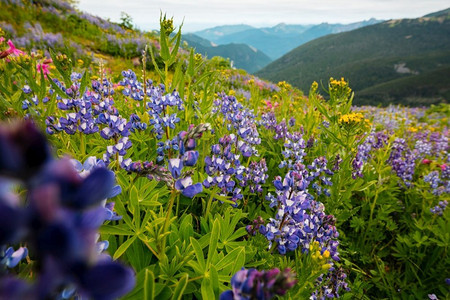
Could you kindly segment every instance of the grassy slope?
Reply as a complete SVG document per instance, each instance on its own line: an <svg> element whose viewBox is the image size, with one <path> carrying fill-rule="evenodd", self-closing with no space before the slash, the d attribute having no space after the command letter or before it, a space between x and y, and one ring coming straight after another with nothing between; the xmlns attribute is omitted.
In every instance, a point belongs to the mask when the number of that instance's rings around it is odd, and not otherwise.
<svg viewBox="0 0 450 300"><path fill-rule="evenodd" d="M390 81L408 77L414 78L414 74L403 74L396 72L394 65L402 63L415 72L422 74L450 65L450 19L447 14L439 17L390 21L339 34L331 35L317 39L297 48L258 72L257 75L273 81L285 80L304 90L308 90L310 85L313 81L326 82L330 76L335 77L345 76L350 81L352 88L357 91L364 91L364 103L368 103L373 94L367 89ZM395 98L389 97L392 101L399 102L418 93L411 83L411 89L404 89L404 94L396 94ZM373 104L380 103L377 99L388 99L389 90L381 90L377 89L377 97L373 97ZM450 76L436 78L436 86L450 86ZM434 93L426 94L422 97L436 97ZM358 104L358 96L355 102ZM378 96L384 93L383 97Z"/></svg>
<svg viewBox="0 0 450 300"><path fill-rule="evenodd" d="M152 33L148 32L145 33L134 30L126 30L122 33L118 33L117 28L121 27L117 24L92 16L91 17L104 24L109 24L109 29L102 28L97 24L93 23L85 18L81 18L81 14L88 15L75 9L70 5L62 1L44 0L40 1L36 1L32 4L26 2L21 6L12 5L4 2L0 2L0 28L4 23L12 25L16 33L14 36L11 36L14 40L21 36L29 36L30 32L27 28L27 23L34 26L39 23L45 33L59 33L63 36L64 46L53 48L46 45L38 45L31 43L29 50L36 48L39 49L46 49L51 48L57 52L63 52L73 59L83 58L85 62L96 60L102 60L107 64L110 69L117 71L134 67L131 57L140 56L139 51L133 51L125 58L122 53L114 53L109 50L106 42L108 34L117 36L117 38L141 36L142 38L147 40L150 45L158 38ZM55 8L59 14L50 13L44 10L51 7ZM82 55L73 52L74 44L81 49Z"/></svg>

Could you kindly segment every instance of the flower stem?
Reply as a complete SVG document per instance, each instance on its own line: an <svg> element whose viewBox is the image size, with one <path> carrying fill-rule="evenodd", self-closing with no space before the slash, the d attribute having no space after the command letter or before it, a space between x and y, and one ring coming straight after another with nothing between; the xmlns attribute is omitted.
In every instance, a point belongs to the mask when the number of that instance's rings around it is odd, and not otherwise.
<svg viewBox="0 0 450 300"><path fill-rule="evenodd" d="M167 231L167 226L168 228L171 213L174 203L175 198L178 193L174 191L172 191L171 196L169 200L168 206L167 208L165 221L163 226L163 230L162 234L164 234L163 239L161 244L161 248L160 251L162 252L161 254L165 254L165 250L166 240L167 235L165 235L165 234ZM162 257L161 255L159 256Z"/></svg>
<svg viewBox="0 0 450 300"><path fill-rule="evenodd" d="M205 212L205 216L204 214L205 218L206 218L210 212L212 201L215 194L215 192L213 192L212 194L211 192L210 198L208 200Z"/></svg>

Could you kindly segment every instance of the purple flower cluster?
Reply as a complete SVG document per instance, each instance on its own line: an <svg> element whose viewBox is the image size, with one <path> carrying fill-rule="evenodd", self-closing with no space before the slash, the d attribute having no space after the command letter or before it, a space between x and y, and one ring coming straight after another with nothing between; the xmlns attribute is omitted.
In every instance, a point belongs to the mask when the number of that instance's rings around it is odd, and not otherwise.
<svg viewBox="0 0 450 300"><path fill-rule="evenodd" d="M305 143L302 132L296 132L292 133L287 130L285 137L284 149L282 153L285 159L279 164L279 168L288 168L288 170L295 170L297 177L301 178L301 185L300 187L302 191L306 190L309 185L315 190L317 195L325 194L326 196L330 196L330 192L326 186L332 186L331 177L334 173L327 166L328 160L324 157L318 157L309 165L307 167L303 164L304 158L307 154L305 150L308 146L308 143Z"/></svg>
<svg viewBox="0 0 450 300"><path fill-rule="evenodd" d="M440 201L436 206L430 209L431 213L441 216L443 215L443 212L446 208L448 204L448 201L444 200L445 201Z"/></svg>
<svg viewBox="0 0 450 300"><path fill-rule="evenodd" d="M260 226L265 224L263 223L265 223L263 218L260 216L259 216L254 220L253 220L252 224L246 226L246 229L249 234L250 235L255 236L259 231Z"/></svg>
<svg viewBox="0 0 450 300"><path fill-rule="evenodd" d="M276 92L280 90L280 89L277 85L263 80L255 76L251 75L234 74L229 78L230 84L237 87L241 86L245 86L248 87L249 83L249 82L253 82L253 84L262 90L267 90L271 92Z"/></svg>
<svg viewBox="0 0 450 300"><path fill-rule="evenodd" d="M245 107L233 96L228 96L224 93L219 94L219 98L214 101L214 106L212 110L213 113L217 113L222 115L224 120L222 121L229 131L234 131L236 134L236 141L238 149L244 157L250 157L254 155L257 156L258 152L254 146L260 144L261 142L257 128L256 116L254 115L252 111Z"/></svg>
<svg viewBox="0 0 450 300"><path fill-rule="evenodd" d="M270 112L264 113L261 116L261 121L259 121L259 124L264 126L265 128L270 130L274 130L278 124L276 118L275 113L272 111L268 111Z"/></svg>
<svg viewBox="0 0 450 300"><path fill-rule="evenodd" d="M144 176L151 180L164 181L167 185L172 186L173 184L173 179L170 174L170 173L166 167L156 164L153 162L146 161L142 162L143 161L137 161L133 162L130 157L121 162L121 167L129 173L134 173L140 176Z"/></svg>
<svg viewBox="0 0 450 300"><path fill-rule="evenodd" d="M325 275L326 276L322 275L316 280L320 286L320 288L314 292L310 298L312 300L324 300L332 298L340 298L339 291L341 289L347 291L351 290L345 280L347 277L346 273L344 272L342 268L337 268L332 267L329 272Z"/></svg>
<svg viewBox="0 0 450 300"><path fill-rule="evenodd" d="M170 188L174 188L182 193L186 197L192 198L204 189L201 183L194 184L191 177L192 171L183 172L184 167L192 167L196 165L199 157L199 152L195 150L196 144L196 139L200 138L204 132L210 129L209 124L201 124L197 126L191 125L187 131L182 131L170 142L174 142L166 148L163 142L158 143L158 162L164 161L165 155L165 151L172 149L178 151L178 155L174 157L169 156L166 167L150 162L134 162L129 158L121 162L121 167L130 173L135 173L141 176L145 176L151 180L153 179L165 182Z"/></svg>
<svg viewBox="0 0 450 300"><path fill-rule="evenodd" d="M371 156L371 152L375 149L380 149L386 146L388 142L388 135L384 132L371 132L364 142L357 147L357 153L355 157L352 162L353 171L352 174L352 178L355 179L358 177L363 177L363 173L362 173L364 165L369 159Z"/></svg>
<svg viewBox="0 0 450 300"><path fill-rule="evenodd" d="M32 25L30 23L26 23L24 27L27 31L25 35L21 38L17 39L16 38L17 46L24 47L29 46L31 42L40 49L62 47L64 46L64 42L61 33L53 34L55 33L48 33L44 32L42 27L40 23L37 22Z"/></svg>
<svg viewBox="0 0 450 300"><path fill-rule="evenodd" d="M243 269L234 274L231 281L232 290L225 291L220 295L220 300L267 300L271 299L277 295L281 296L285 294L288 290L294 286L297 281L294 275L289 268L281 271L277 268L267 271L259 271L255 269Z"/></svg>
<svg viewBox="0 0 450 300"><path fill-rule="evenodd" d="M206 189L215 186L219 187L220 191L219 195L226 196L231 196L231 200L236 203L243 198L242 189L248 186L250 193L258 193L262 192L261 184L264 184L268 176L266 163L264 159L258 162L251 162L248 167L243 166L240 161L240 154L236 154L243 147L247 147L245 143L240 143L236 135L232 134L223 137L219 139L219 144L212 145L212 156L205 157L205 171L208 177L202 182Z"/></svg>
<svg viewBox="0 0 450 300"><path fill-rule="evenodd" d="M69 134L74 134L78 132L89 135L99 132L101 137L107 140L113 140L114 144L107 147L103 159L106 164L110 163L112 159L121 161L126 154L126 150L132 146L131 142L128 138L131 133L137 130L145 130L147 125L141 122L140 118L136 115L131 115L129 120L120 116L119 112L115 106L113 98L114 90L112 83L105 78L101 81L93 80L90 90L80 91L81 81L82 75L78 73L71 73L72 85L66 89L65 85L56 79L54 79L55 84L65 93L65 97L57 96L57 106L60 111L67 111L66 114L58 119L54 116L50 116L46 118L47 133L52 134L63 131ZM23 92L28 92L27 86Z"/></svg>
<svg viewBox="0 0 450 300"><path fill-rule="evenodd" d="M11 128L0 127L0 176L5 176L23 182L27 188L26 203L20 201L4 183L0 189L0 245L14 245L20 243L26 243L32 258L39 263L33 271L36 281L31 283L15 277L12 272L3 272L0 276L0 299L43 299L50 298L67 287L75 287L80 296L98 299L114 299L124 295L133 288L135 281L133 271L103 254L99 254L98 250L106 248L104 244L97 245L98 228L108 217L106 210L100 203L114 192L114 173L102 167L94 167L86 177L80 176L68 159L53 160L45 137L39 133L33 123L29 122L17 124ZM25 250L11 251L8 247L3 258L12 266L17 260L25 255Z"/></svg>
<svg viewBox="0 0 450 300"><path fill-rule="evenodd" d="M219 139L219 144L212 145L212 157L207 156L205 159L205 171L208 176L203 182L204 188L209 188L213 186L216 186L220 188L220 195L226 196L227 195L232 195L232 201L236 202L237 206L237 201L242 199L243 197L242 191L237 182L243 182L245 170L245 166L241 165L239 154L234 154L238 151L237 144L237 137L233 134L227 135Z"/></svg>
<svg viewBox="0 0 450 300"><path fill-rule="evenodd" d="M417 158L415 154L409 148L407 144L405 139L400 138L396 138L393 143L391 150L390 156L388 162L391 166L394 172L396 172L397 176L400 177L406 186L409 187L412 185L413 176L415 171L415 162Z"/></svg>
<svg viewBox="0 0 450 300"><path fill-rule="evenodd" d="M308 252L310 244L314 241L318 241L322 252L328 250L332 259L336 261L339 260L337 248L339 243L336 238L339 236L335 226L335 221L333 217L325 214L323 204L314 200L310 194L305 191L307 180L302 174L296 171L289 171L283 179L276 177L274 181L274 185L276 189L276 195L269 193L266 199L270 201L270 207L277 207L275 219L271 218L268 224L260 227L260 232L270 241L269 248L276 247L280 254L284 254L288 251L293 251L299 248L304 252Z"/></svg>
<svg viewBox="0 0 450 300"><path fill-rule="evenodd" d="M446 166L444 166L442 172L441 176L438 171L433 171L428 174L429 175L424 176L424 182L425 182L429 183L431 188L432 188L432 192L435 196L439 196L445 193L450 193L450 167Z"/></svg>
<svg viewBox="0 0 450 300"><path fill-rule="evenodd" d="M292 133L286 130L285 137L284 149L282 153L285 159L285 160L280 163L279 168L287 167L290 169L295 169L294 165L303 162L303 159L306 154L305 150L306 146L305 140L303 138L303 134L300 132L296 132ZM278 134L276 133L275 137Z"/></svg>
<svg viewBox="0 0 450 300"><path fill-rule="evenodd" d="M154 86L152 80L147 80L144 92L144 84L139 81L133 71L129 70L121 72L123 77L119 84L124 87L123 94L137 101L147 100L143 105L148 109L148 113L150 117L150 125L152 125L152 131L158 139L162 139L167 127L168 128L174 129L176 124L180 122L180 118L174 113L170 114L168 110L172 107L176 107L180 111L184 111L183 101L176 90L171 93L165 93L165 89L164 85Z"/></svg>
<svg viewBox="0 0 450 300"><path fill-rule="evenodd" d="M85 178L94 171L99 168L106 168L106 164L105 164L104 160L98 159L94 156L92 156L87 158L83 164L76 160L72 159L71 162L75 169L80 175L81 177ZM116 212L114 212L114 202L106 203L107 199L113 198L121 193L123 191L119 185L115 185L112 189L110 194L101 203L105 210L105 221L116 221L122 219L122 216L118 216Z"/></svg>
<svg viewBox="0 0 450 300"><path fill-rule="evenodd" d="M414 135L413 140L417 142L415 142L414 152L417 156L419 158L429 157L435 159L441 158L445 160L449 158L448 153L449 149L450 149L448 141L448 130L444 130L443 132L431 132L429 131L419 132Z"/></svg>

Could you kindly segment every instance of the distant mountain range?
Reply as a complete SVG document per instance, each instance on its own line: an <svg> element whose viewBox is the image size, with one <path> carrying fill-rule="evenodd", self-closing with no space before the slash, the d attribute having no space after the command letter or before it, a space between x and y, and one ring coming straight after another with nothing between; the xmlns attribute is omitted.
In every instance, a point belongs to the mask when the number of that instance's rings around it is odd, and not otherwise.
<svg viewBox="0 0 450 300"><path fill-rule="evenodd" d="M244 69L251 73L255 72L261 69L272 61L266 54L255 48L243 43L232 43L225 45L216 45L210 41L193 34L183 34L182 36L183 40L187 42L189 46L193 47L197 53L200 53L210 58L217 56L228 58L233 62L233 66L237 68Z"/></svg>
<svg viewBox="0 0 450 300"><path fill-rule="evenodd" d="M450 99L450 9L427 15L421 18L392 20L342 33L325 36L301 45L256 73L258 76L275 82L285 80L304 91L308 91L313 80L325 84L330 77L339 78L343 76L350 81L350 86L356 91L355 104L377 104L400 103L412 105L417 105L435 103Z"/></svg>
<svg viewBox="0 0 450 300"><path fill-rule="evenodd" d="M348 24L332 24L324 23L316 25L291 25L282 23L272 27L260 28L255 28L248 25L229 25L216 27L194 32L194 34L210 41L218 45L224 45L232 43L241 43L246 44L260 50L273 60L278 58L296 47L319 37L329 34L343 32L374 24L381 22L380 20L370 19L371 20Z"/></svg>

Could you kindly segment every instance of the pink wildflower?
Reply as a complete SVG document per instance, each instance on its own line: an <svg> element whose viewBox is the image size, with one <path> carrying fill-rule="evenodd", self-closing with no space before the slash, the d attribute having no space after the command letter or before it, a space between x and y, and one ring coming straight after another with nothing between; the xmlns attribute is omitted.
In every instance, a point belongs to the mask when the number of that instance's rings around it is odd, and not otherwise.
<svg viewBox="0 0 450 300"><path fill-rule="evenodd" d="M7 43L9 46L9 48L4 51L0 52L0 59L4 58L10 55L18 56L19 55L23 55L24 53L24 52L16 48L12 41L10 40L9 39Z"/></svg>
<svg viewBox="0 0 450 300"><path fill-rule="evenodd" d="M24 52L16 48L12 41L10 40L8 40L7 44L8 44L10 48L6 50L8 53L16 56L19 55L23 55L24 53Z"/></svg>
<svg viewBox="0 0 450 300"><path fill-rule="evenodd" d="M47 78L47 76L50 72L48 64L44 64L45 63L41 64L36 64L38 65L36 67L39 74L41 71L42 69L42 74L43 72L45 78Z"/></svg>

